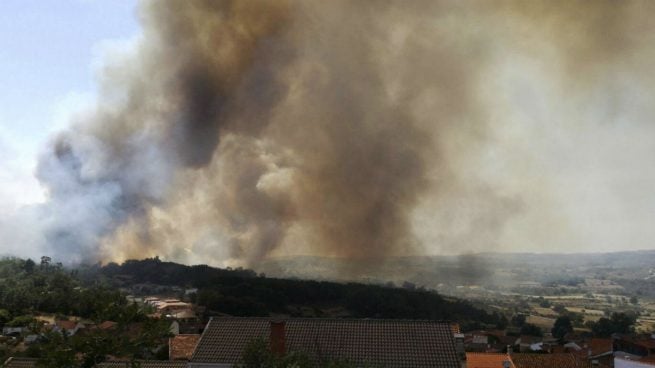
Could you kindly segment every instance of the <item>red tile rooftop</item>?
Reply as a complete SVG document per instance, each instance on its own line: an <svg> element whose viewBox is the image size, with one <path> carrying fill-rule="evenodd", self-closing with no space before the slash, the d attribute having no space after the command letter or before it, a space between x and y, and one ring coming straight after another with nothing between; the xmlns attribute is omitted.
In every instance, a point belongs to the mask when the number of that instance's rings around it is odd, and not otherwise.
<svg viewBox="0 0 655 368"><path fill-rule="evenodd" d="M517 354L512 354L512 360L516 368L591 368L591 363L584 357L580 357L579 355L568 353L541 354L527 353L521 353Z"/></svg>
<svg viewBox="0 0 655 368"><path fill-rule="evenodd" d="M450 322L404 320L349 319L328 319L293 318L284 320L284 346L286 352L300 352L306 354L318 364L325 359L349 362L358 366L382 366L402 368L435 367L449 367L458 368L462 365L455 349L455 341ZM271 318L246 318L229 317L210 319L190 363L236 364L240 361L243 351L250 342L259 338L270 341L272 322Z"/></svg>
<svg viewBox="0 0 655 368"><path fill-rule="evenodd" d="M515 367L511 359L507 354L499 353L466 353L466 367L469 368L515 368ZM509 365L506 367L504 362L508 362Z"/></svg>
<svg viewBox="0 0 655 368"><path fill-rule="evenodd" d="M62 329L64 329L70 331L75 330L76 327L78 323L74 321L66 320L59 320L61 321L56 321L56 326L57 326Z"/></svg>
<svg viewBox="0 0 655 368"><path fill-rule="evenodd" d="M178 335L174 337L169 340L169 354L170 360L188 360L192 357L201 335L194 334L188 335Z"/></svg>

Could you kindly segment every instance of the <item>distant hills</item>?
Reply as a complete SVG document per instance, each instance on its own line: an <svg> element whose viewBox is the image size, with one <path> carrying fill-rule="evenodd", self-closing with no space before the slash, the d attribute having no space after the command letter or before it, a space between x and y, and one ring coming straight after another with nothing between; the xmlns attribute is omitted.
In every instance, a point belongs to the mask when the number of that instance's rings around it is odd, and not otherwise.
<svg viewBox="0 0 655 368"><path fill-rule="evenodd" d="M411 284L436 290L440 285L478 285L494 287L502 286L511 287L528 281L545 282L562 276L585 279L610 279L622 285L632 285L636 279L643 285L645 293L655 292L655 280L652 276L655 271L655 250L600 253L578 253L566 254L544 253L482 253L453 256L419 256L358 260L308 256L281 258L267 260L257 267L258 272L277 277L308 278L345 281L357 281L378 284L392 282L396 285Z"/></svg>

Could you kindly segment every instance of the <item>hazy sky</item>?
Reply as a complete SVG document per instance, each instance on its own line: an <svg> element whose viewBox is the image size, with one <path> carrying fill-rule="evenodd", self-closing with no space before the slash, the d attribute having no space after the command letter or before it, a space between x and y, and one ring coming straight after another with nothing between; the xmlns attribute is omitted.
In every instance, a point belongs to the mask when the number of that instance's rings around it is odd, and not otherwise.
<svg viewBox="0 0 655 368"><path fill-rule="evenodd" d="M652 19L655 8L650 1L500 1L495 2L417 1L402 7L393 2L314 2L268 3L269 9L237 2L227 7L215 3L153 2L141 11L145 24L139 25L136 0L0 0L0 163L0 253L38 256L56 242L87 256L113 259L158 255L181 261L221 264L255 262L263 257L294 254L363 255L375 252L436 254L481 251L578 252L655 249L655 32ZM38 161L52 193L45 192L34 175ZM104 64L114 66L100 84ZM53 132L68 131L54 145ZM76 127L68 128L73 116L82 116ZM350 254L351 242L359 242L358 251Z"/></svg>
<svg viewBox="0 0 655 368"><path fill-rule="evenodd" d="M43 192L33 174L38 153L53 132L66 126L70 115L93 102L97 85L96 71L101 66L103 55L125 47L139 32L135 0L2 0L0 4L0 83L3 87L0 91L0 211L9 211L25 204L43 201Z"/></svg>

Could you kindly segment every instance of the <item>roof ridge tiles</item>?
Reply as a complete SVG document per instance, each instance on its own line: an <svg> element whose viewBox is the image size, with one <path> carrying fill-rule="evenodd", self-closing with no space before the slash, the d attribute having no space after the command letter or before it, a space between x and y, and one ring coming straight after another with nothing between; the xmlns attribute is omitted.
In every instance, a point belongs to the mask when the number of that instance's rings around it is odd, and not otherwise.
<svg viewBox="0 0 655 368"><path fill-rule="evenodd" d="M293 320L299 321L304 320L317 321L315 320L358 321L369 321L392 322L419 322L442 323L455 323L451 320L443 319L410 319L406 318L402 319L384 318L364 318L348 317L344 318L332 317L334 318L326 317L282 317L284 318L276 317L258 317L236 316L213 316L209 318L209 320L222 319L238 319L245 320L249 319L256 320L284 321Z"/></svg>

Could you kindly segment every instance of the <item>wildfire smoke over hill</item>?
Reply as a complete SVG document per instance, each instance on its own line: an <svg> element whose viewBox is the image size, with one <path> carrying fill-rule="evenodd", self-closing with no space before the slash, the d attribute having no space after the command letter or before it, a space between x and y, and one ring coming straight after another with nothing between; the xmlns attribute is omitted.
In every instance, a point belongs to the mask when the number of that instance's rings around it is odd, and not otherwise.
<svg viewBox="0 0 655 368"><path fill-rule="evenodd" d="M105 71L98 106L55 137L41 157L37 175L50 194L39 211L46 247L77 255L78 260L111 260L158 255L177 261L251 265L272 255L311 254L358 258L476 250L564 243L590 244L599 239L588 230L600 224L584 217L595 211L591 199L605 196L611 189L588 190L590 200L572 209L562 205L589 186L558 181L597 160L630 170L623 162L653 151L652 141L639 141L624 155L608 147L624 124L632 124L626 140L654 133L651 125L644 122L651 113L653 51L652 2L514 1L474 2L436 1L193 1L144 2L141 11L144 32L135 55L127 61L114 63ZM609 200L603 205L618 217L624 213L623 202ZM626 175L602 170L591 173L612 180Z"/></svg>

